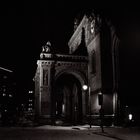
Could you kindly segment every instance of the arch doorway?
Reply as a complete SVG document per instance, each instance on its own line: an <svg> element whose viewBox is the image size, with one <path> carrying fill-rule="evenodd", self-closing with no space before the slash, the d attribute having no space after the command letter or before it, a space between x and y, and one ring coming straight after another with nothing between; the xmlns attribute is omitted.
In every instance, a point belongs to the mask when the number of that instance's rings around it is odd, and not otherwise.
<svg viewBox="0 0 140 140"><path fill-rule="evenodd" d="M64 123L63 124L71 125L75 125L83 123L82 122L82 89L80 81L73 75L71 74L62 74L62 75L58 77L55 83L55 112L56 120L62 120L60 121Z"/></svg>

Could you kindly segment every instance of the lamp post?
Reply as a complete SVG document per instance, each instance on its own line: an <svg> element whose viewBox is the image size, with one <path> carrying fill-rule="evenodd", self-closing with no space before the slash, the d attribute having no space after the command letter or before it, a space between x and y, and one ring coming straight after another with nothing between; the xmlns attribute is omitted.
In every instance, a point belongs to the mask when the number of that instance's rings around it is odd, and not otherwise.
<svg viewBox="0 0 140 140"><path fill-rule="evenodd" d="M104 115L103 110L103 105L102 107L103 103L103 95L100 91L98 94L99 105L101 106L100 111L100 117L101 121L100 126L102 130L103 134L104 133L103 122Z"/></svg>
<svg viewBox="0 0 140 140"><path fill-rule="evenodd" d="M82 87L84 91L87 91L88 89L88 95L89 107L89 123L91 129L91 104L90 91L90 86L88 87L87 85L83 85L83 87Z"/></svg>

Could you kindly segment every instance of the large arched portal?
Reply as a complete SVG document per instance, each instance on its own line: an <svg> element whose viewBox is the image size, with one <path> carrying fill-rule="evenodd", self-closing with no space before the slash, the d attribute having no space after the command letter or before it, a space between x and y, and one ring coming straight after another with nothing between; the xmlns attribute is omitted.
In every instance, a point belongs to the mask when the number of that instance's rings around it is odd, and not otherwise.
<svg viewBox="0 0 140 140"><path fill-rule="evenodd" d="M55 84L55 105L56 103L55 112L56 120L61 120L63 123L68 124L72 124L74 125L82 123L82 116L83 112L82 103L82 86L78 78L77 79L74 75L65 73L66 74L62 74L56 79Z"/></svg>

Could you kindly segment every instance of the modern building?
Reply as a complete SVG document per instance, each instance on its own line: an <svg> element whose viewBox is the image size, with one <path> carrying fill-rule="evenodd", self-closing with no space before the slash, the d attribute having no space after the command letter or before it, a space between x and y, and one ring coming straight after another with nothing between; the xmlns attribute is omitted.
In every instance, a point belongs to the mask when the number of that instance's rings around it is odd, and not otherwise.
<svg viewBox="0 0 140 140"><path fill-rule="evenodd" d="M0 122L4 125L9 125L7 124L12 123L13 119L16 109L15 97L16 91L16 87L13 71L10 70L2 67L0 67Z"/></svg>
<svg viewBox="0 0 140 140"><path fill-rule="evenodd" d="M42 51L40 55L40 60L37 61L37 68L35 76L35 116L37 121L41 123L49 123L54 124L56 123L73 125L74 124L81 124L88 123L95 124L99 125L100 121L100 114L101 108L104 115L105 125L111 125L116 123L119 112L118 87L118 76L119 78L118 69L118 54L119 40L116 34L114 26L108 21L106 19L92 13L91 15L85 14L79 24L75 23L74 28L74 32L68 43L69 49L69 53L64 55L65 54L54 54L50 41L44 46L42 47Z"/></svg>

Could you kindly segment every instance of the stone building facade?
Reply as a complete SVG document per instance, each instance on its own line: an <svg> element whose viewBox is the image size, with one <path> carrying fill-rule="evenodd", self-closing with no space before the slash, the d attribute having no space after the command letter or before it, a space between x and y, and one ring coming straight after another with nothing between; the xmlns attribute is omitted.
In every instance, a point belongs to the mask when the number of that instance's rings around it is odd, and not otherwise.
<svg viewBox="0 0 140 140"><path fill-rule="evenodd" d="M84 16L79 25L75 26L75 30L73 34L68 43L69 49L69 54L54 54L51 45L49 41L45 46L42 47L42 51L40 55L40 60L37 61L37 70L35 76L35 116L38 122L49 123L54 124L58 122L62 124L79 124L88 123L89 119L94 124L100 124L100 110L102 106L104 115L105 125L112 125L117 119L119 110L118 106L118 52L119 40L115 33L115 29L108 20L103 19L97 15L91 14ZM86 84L87 88L85 91L82 87ZM103 101L99 102L100 95L102 100Z"/></svg>

